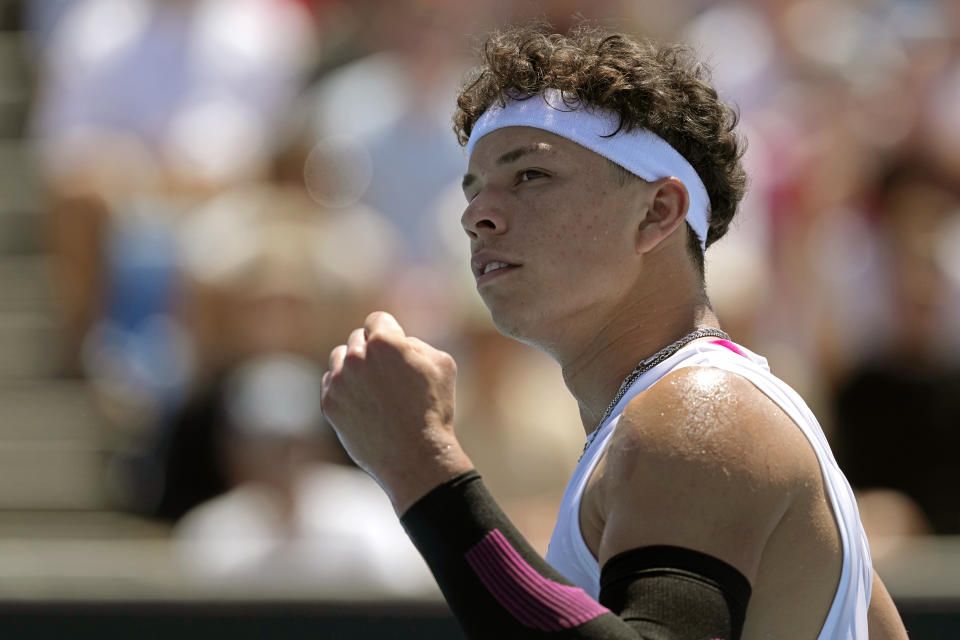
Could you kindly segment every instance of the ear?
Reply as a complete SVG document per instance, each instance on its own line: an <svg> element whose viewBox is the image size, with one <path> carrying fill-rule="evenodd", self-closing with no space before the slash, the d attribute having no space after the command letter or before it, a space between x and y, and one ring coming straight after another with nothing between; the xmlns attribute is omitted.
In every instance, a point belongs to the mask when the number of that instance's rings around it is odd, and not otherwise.
<svg viewBox="0 0 960 640"><path fill-rule="evenodd" d="M681 181L674 177L665 177L648 184L652 190L646 216L641 220L637 229L636 249L638 253L646 253L654 249L684 223L689 204L689 195L685 186Z"/></svg>

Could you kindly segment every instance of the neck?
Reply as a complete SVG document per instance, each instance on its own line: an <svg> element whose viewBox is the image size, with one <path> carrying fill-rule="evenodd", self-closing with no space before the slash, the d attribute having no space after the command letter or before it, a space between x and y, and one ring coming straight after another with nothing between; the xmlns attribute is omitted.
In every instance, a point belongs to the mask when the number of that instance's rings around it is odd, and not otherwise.
<svg viewBox="0 0 960 640"><path fill-rule="evenodd" d="M609 404L616 394L621 384L639 362L697 329L709 327L719 328L719 322L699 288L686 288L687 295L675 295L670 299L665 299L663 291L681 291L685 288L658 287L656 295L636 296L630 304L622 305L600 325L596 325L586 334L588 338L577 343L576 348L555 356L561 365L566 386L577 400L585 432L589 434L598 426Z"/></svg>

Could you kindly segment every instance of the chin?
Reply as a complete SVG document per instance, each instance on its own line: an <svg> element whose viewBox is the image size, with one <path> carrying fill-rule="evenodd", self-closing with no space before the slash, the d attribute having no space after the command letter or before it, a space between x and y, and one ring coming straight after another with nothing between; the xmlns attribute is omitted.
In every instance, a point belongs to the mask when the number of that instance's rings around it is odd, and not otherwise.
<svg viewBox="0 0 960 640"><path fill-rule="evenodd" d="M513 339L523 341L525 334L517 323L508 320L494 314L490 314L494 325L500 334Z"/></svg>
<svg viewBox="0 0 960 640"><path fill-rule="evenodd" d="M505 304L503 300L491 300L483 297L485 305L490 313L491 319L498 332L505 336L516 339L520 339L523 334L523 322L520 321L519 315L514 308L512 312L505 307L509 306Z"/></svg>
<svg viewBox="0 0 960 640"><path fill-rule="evenodd" d="M551 342L545 335L546 323L543 318L523 317L523 314L510 314L499 311L489 304L487 304L494 325L500 334L543 351L549 351L547 345Z"/></svg>

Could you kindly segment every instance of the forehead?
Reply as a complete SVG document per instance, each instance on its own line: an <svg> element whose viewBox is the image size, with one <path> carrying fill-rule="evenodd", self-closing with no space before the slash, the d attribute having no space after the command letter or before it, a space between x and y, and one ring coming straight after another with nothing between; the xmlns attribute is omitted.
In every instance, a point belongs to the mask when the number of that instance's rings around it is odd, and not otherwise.
<svg viewBox="0 0 960 640"><path fill-rule="evenodd" d="M507 164L527 154L549 155L558 159L567 159L581 163L590 163L603 161L602 157L572 141L548 131L524 126L506 127L492 131L476 142L469 160L469 173L488 170L500 165Z"/></svg>

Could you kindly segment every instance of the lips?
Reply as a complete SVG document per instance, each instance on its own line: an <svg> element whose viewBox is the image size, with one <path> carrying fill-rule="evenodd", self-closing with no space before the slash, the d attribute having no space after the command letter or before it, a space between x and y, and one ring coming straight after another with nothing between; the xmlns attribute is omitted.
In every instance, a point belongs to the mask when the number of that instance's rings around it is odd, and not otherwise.
<svg viewBox="0 0 960 640"><path fill-rule="evenodd" d="M503 271L511 270L520 266L519 264L511 262L501 257L481 251L474 255L471 261L471 267L474 275L478 280L482 278L486 279L493 275Z"/></svg>
<svg viewBox="0 0 960 640"><path fill-rule="evenodd" d="M478 278L502 269L521 266L516 263L494 256L481 252L474 255L472 260L470 260L470 267L473 271L473 275Z"/></svg>

